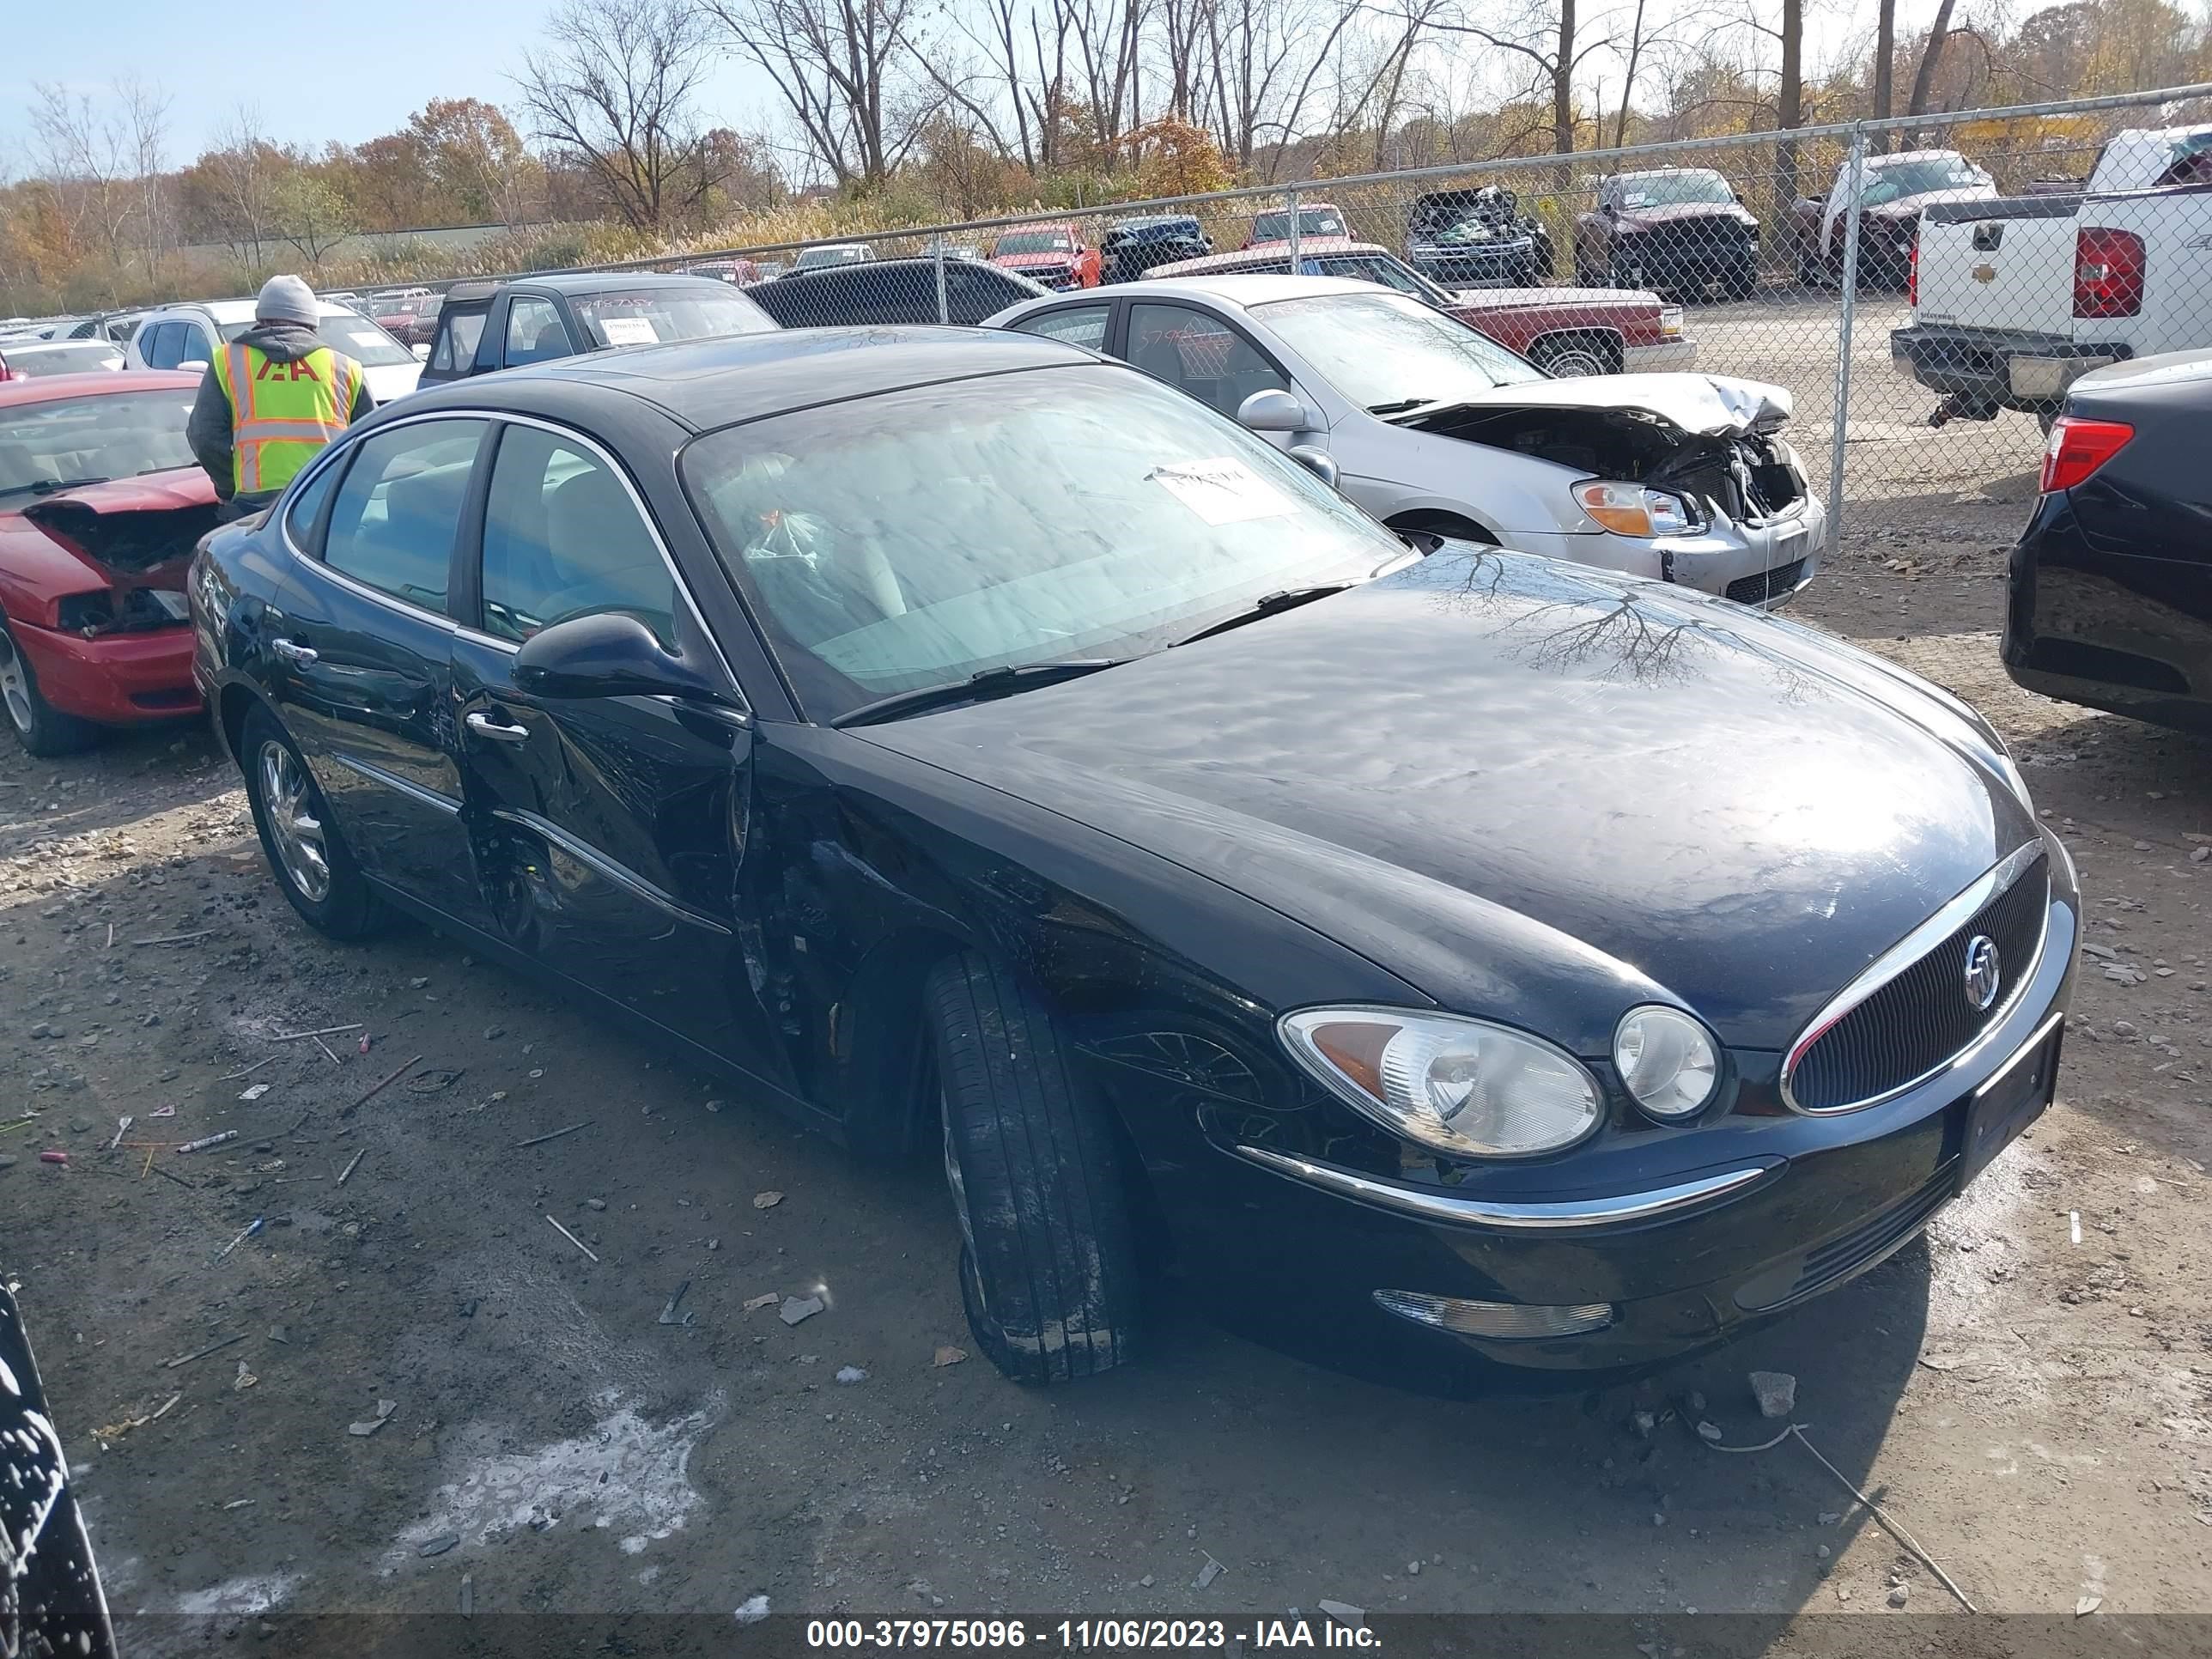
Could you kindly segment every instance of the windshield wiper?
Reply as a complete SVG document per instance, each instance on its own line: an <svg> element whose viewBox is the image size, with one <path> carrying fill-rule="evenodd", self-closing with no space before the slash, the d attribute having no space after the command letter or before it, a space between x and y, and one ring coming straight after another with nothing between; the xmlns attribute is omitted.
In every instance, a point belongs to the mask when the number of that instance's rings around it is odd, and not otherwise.
<svg viewBox="0 0 2212 1659"><path fill-rule="evenodd" d="M57 480L42 479L0 489L0 495L27 492L43 495L67 489L103 483L111 481L107 477L88 477L82 478Z"/></svg>
<svg viewBox="0 0 2212 1659"><path fill-rule="evenodd" d="M1121 665L1127 659L1067 659L1020 665L1004 665L981 671L963 680L900 692L868 702L834 718L829 724L840 728L878 721L938 707L988 699L1077 678Z"/></svg>
<svg viewBox="0 0 2212 1659"><path fill-rule="evenodd" d="M1190 635L1176 643L1184 646L1343 591L1358 584L1346 581L1284 590L1263 595L1246 610Z"/></svg>
<svg viewBox="0 0 2212 1659"><path fill-rule="evenodd" d="M1405 412L1437 403L1439 399L1425 397L1417 397L1369 406L1366 412L1379 416Z"/></svg>

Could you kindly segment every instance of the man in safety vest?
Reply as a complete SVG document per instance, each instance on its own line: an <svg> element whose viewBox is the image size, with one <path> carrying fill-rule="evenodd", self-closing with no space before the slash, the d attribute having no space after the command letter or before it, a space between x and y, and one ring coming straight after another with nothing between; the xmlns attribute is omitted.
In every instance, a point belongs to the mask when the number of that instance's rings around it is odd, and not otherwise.
<svg viewBox="0 0 2212 1659"><path fill-rule="evenodd" d="M218 351L203 379L186 428L192 453L212 478L225 518L236 518L264 508L326 444L375 407L362 364L332 349L317 335L320 306L307 284L296 275L271 276L258 294L254 325Z"/></svg>

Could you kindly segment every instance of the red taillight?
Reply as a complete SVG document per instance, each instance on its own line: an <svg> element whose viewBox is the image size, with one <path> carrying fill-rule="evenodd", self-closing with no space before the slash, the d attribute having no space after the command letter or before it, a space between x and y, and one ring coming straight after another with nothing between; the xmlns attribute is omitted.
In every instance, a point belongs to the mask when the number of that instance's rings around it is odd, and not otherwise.
<svg viewBox="0 0 2212 1659"><path fill-rule="evenodd" d="M2145 247L2142 237L2132 232L2109 228L2087 228L2078 230L2073 312L2076 318L2133 317L2141 311L2145 280Z"/></svg>
<svg viewBox="0 0 2212 1659"><path fill-rule="evenodd" d="M1918 279L1920 262L1920 243L1916 236L1909 258L1906 289L1907 307L1917 307Z"/></svg>
<svg viewBox="0 0 2212 1659"><path fill-rule="evenodd" d="M2135 431L2132 424L2061 415L2053 424L2043 461L2039 489L2046 494L2071 489L2087 480L2131 441Z"/></svg>

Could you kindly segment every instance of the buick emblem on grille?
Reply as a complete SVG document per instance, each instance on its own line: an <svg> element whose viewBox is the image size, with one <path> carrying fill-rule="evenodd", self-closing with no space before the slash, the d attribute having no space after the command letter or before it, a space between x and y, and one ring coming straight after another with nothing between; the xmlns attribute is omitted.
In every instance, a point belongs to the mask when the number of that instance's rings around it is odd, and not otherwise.
<svg viewBox="0 0 2212 1659"><path fill-rule="evenodd" d="M1986 1012L1996 1000L2001 985L2002 968L2000 954L1995 942L1986 935L1977 934L1967 944L1964 966L1964 984L1967 1001L1978 1012Z"/></svg>

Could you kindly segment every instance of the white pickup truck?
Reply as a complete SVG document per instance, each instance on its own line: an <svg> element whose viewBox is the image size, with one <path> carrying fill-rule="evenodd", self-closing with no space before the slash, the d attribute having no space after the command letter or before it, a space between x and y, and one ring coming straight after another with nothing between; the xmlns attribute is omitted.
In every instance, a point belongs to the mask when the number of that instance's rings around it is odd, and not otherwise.
<svg viewBox="0 0 2212 1659"><path fill-rule="evenodd" d="M2032 413L2048 427L2074 379L2121 359L2212 344L2212 125L2120 132L2109 142L2079 191L1931 204L1924 212L1909 296L1915 310L1911 325L1892 331L1892 360L1922 385L1942 395L1930 424L1958 417L1990 420L2003 408Z"/></svg>

